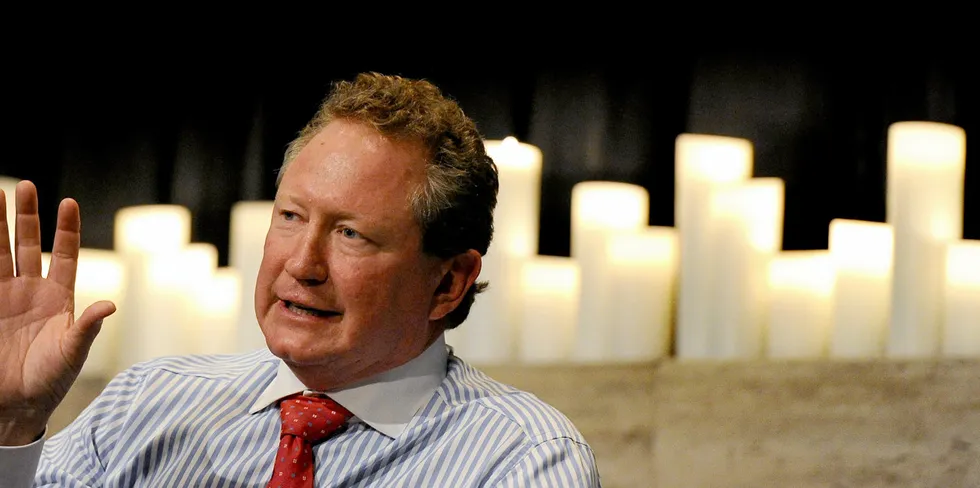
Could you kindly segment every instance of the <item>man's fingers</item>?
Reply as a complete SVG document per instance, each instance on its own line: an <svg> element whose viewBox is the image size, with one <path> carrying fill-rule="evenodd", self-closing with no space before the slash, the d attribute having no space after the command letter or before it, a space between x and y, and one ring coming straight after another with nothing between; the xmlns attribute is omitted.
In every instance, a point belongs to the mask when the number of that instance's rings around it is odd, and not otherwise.
<svg viewBox="0 0 980 488"><path fill-rule="evenodd" d="M66 335L66 349L65 353L69 361L76 364L80 367L85 360L92 345L100 330L104 319L116 311L115 304L109 301L99 301L86 308L70 327Z"/></svg>
<svg viewBox="0 0 980 488"><path fill-rule="evenodd" d="M41 276L41 259L40 222L39 224L37 193L36 188L32 182L24 180L18 183L16 187L16 207L17 213L15 229L16 265L16 275L21 276Z"/></svg>
<svg viewBox="0 0 980 488"><path fill-rule="evenodd" d="M56 232L52 249L50 266L47 277L73 291L76 277L80 243L80 219L78 203L71 199L64 199L59 206Z"/></svg>
<svg viewBox="0 0 980 488"><path fill-rule="evenodd" d="M7 220L7 198L3 190L0 190L0 279L9 278L14 276L14 270L10 242L10 228L12 227Z"/></svg>

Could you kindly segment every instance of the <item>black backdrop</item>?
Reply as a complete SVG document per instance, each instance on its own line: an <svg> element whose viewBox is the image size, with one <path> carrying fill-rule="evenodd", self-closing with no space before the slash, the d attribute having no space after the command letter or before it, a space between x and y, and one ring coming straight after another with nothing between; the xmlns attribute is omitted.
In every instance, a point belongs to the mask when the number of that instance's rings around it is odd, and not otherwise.
<svg viewBox="0 0 980 488"><path fill-rule="evenodd" d="M544 154L540 254L569 255L570 190L577 181L603 179L640 184L650 191L652 225L673 225L674 139L682 131L749 137L756 146L755 176L779 176L786 181L784 249L826 249L829 221L835 217L882 221L885 217L885 136L889 123L904 120L927 120L957 124L967 130L968 138L977 132L975 79L965 58L922 52L902 55L743 50L711 50L616 60L539 55L511 57L486 55L475 67L461 69L455 59L317 59L308 55L256 55L243 48L226 47L188 53L89 55L82 49L56 59L34 57L8 60L4 101L4 153L0 158L0 174L34 180L40 190L44 248L49 250L58 200L68 195L78 199L83 211L83 246L111 248L113 213L124 205L177 202L193 211L193 240L216 244L226 265L230 207L240 199L272 199L276 172L286 143L313 113L332 81L367 69L430 79L459 101L489 139L512 135L540 147ZM968 144L964 237L980 239L980 170Z"/></svg>

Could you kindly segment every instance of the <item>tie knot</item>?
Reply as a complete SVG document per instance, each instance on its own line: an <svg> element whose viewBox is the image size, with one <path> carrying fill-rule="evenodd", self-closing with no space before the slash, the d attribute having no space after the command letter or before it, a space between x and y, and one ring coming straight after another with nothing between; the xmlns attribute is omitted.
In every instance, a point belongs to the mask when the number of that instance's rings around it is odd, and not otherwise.
<svg viewBox="0 0 980 488"><path fill-rule="evenodd" d="M298 394L284 399L280 405L280 412L282 423L281 436L291 435L313 444L326 438L343 425L353 414L330 398Z"/></svg>

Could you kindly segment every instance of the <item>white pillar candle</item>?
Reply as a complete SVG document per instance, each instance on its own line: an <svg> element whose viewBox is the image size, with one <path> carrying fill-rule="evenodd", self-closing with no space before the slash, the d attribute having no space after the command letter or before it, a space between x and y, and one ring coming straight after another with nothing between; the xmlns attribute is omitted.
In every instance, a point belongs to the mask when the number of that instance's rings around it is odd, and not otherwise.
<svg viewBox="0 0 980 488"><path fill-rule="evenodd" d="M191 226L191 213L187 207L176 205L141 205L122 208L116 213L114 228L114 249L124 255L135 253L146 254L177 251L190 242Z"/></svg>
<svg viewBox="0 0 980 488"><path fill-rule="evenodd" d="M167 276L161 278L161 285L174 287L179 296L179 321L183 331L178 354L189 354L203 351L198 341L201 337L200 331L206 325L210 318L205 312L210 309L209 304L203 302L204 298L215 293L214 287L218 261L218 250L212 243L190 243L180 251L174 264L168 264Z"/></svg>
<svg viewBox="0 0 980 488"><path fill-rule="evenodd" d="M835 275L832 322L829 356L838 358L863 359L879 357L883 354L887 335L893 250L893 231L889 224L841 219L833 219L829 228L829 244Z"/></svg>
<svg viewBox="0 0 980 488"><path fill-rule="evenodd" d="M231 221L229 247L229 266L237 270L240 276L239 309L236 315L236 347L238 351L243 352L266 347L266 341L257 322L254 306L254 296L256 281L264 251L264 243L271 221L274 201L242 201L233 205L231 212Z"/></svg>
<svg viewBox="0 0 980 488"><path fill-rule="evenodd" d="M511 136L501 141L485 141L486 152L494 161L498 170L499 189L497 203L494 213L494 234L491 248L501 250L509 255L528 257L536 255L538 250L539 215L542 166L542 152L535 146L520 142Z"/></svg>
<svg viewBox="0 0 980 488"><path fill-rule="evenodd" d="M6 221L8 226L8 233L11 252L15 254L15 247L14 243L15 237L16 213L16 185L20 180L12 177L0 176L0 188L5 194Z"/></svg>
<svg viewBox="0 0 980 488"><path fill-rule="evenodd" d="M833 267L829 251L782 251L770 262L768 279L770 300L768 325L767 356L773 358L808 359L823 357L827 352L831 321L834 276Z"/></svg>
<svg viewBox="0 0 980 488"><path fill-rule="evenodd" d="M195 287L194 306L199 318L194 331L195 354L231 354L239 352L237 331L241 289L241 277L238 270L230 267L217 268L209 280Z"/></svg>
<svg viewBox="0 0 980 488"><path fill-rule="evenodd" d="M447 335L447 341L456 348L457 354L476 364L507 364L515 358L517 346L517 326L520 297L519 291L520 266L524 260L537 254L538 246L540 193L542 165L542 152L536 147L509 137L501 141L485 141L486 152L494 161L498 170L499 189L494 214L494 233L492 242L483 260L483 269L478 281L489 281L488 289L478 296L465 323Z"/></svg>
<svg viewBox="0 0 980 488"><path fill-rule="evenodd" d="M121 257L113 251L96 249L80 248L74 289L75 317L78 318L85 309L96 302L106 300L113 302L119 310L123 305L126 274ZM80 373L81 378L110 378L121 371L118 359L119 354L120 314L116 312L105 319ZM42 275L47 276L50 264L50 253L42 253Z"/></svg>
<svg viewBox="0 0 980 488"><path fill-rule="evenodd" d="M894 229L894 258L891 321L887 352L890 357L929 357L939 354L941 338L944 255L946 244L962 238L965 162L965 132L957 126L927 122L900 122L890 126L888 134L887 221Z"/></svg>
<svg viewBox="0 0 980 488"><path fill-rule="evenodd" d="M633 233L614 234L608 241L606 251L610 270L607 332L610 336L611 361L634 362L649 361L669 355L671 342L674 293L677 270L677 237L675 228L652 226Z"/></svg>
<svg viewBox="0 0 980 488"><path fill-rule="evenodd" d="M576 184L572 190L571 255L580 267L581 285L578 301L579 313L572 359L583 362L599 362L609 359L611 354L610 337L608 332L609 274L606 252L607 239L618 233L634 232L647 226L649 211L649 193L641 186L625 183L601 181L588 181Z"/></svg>
<svg viewBox="0 0 980 488"><path fill-rule="evenodd" d="M752 174L753 148L748 140L728 137L694 134L681 134L676 138L675 157L675 226L678 230L680 243L677 319L677 354L680 359L710 357L711 339L708 331L712 325L709 313L710 293L713 273L710 258L726 244L714 238L709 218L710 214L711 195L716 189L748 179Z"/></svg>
<svg viewBox="0 0 980 488"><path fill-rule="evenodd" d="M114 233L115 249L122 259L126 270L126 288L123 303L118 312L122 324L120 336L120 367L125 368L135 363L164 355L182 353L183 329L181 322L181 297L171 286L165 286L166 279L179 264L179 253L190 241L191 213L186 207L175 205L146 205L122 208L116 213Z"/></svg>
<svg viewBox="0 0 980 488"><path fill-rule="evenodd" d="M942 351L946 357L980 357L980 240L961 240L948 245L945 272L945 321L943 330Z"/></svg>
<svg viewBox="0 0 980 488"><path fill-rule="evenodd" d="M574 339L580 281L579 266L571 258L551 256L539 256L527 260L522 266L519 283L520 289L524 297L520 306L520 337L519 356L522 362L539 364L567 362L570 358Z"/></svg>
<svg viewBox="0 0 980 488"><path fill-rule="evenodd" d="M710 309L709 336L712 340L712 357L723 359L762 357L768 309L768 263L781 249L784 201L784 182L778 178L754 178L738 184L719 189L712 195L711 222L715 238L720 245L709 259L713 265L710 300L701 305Z"/></svg>

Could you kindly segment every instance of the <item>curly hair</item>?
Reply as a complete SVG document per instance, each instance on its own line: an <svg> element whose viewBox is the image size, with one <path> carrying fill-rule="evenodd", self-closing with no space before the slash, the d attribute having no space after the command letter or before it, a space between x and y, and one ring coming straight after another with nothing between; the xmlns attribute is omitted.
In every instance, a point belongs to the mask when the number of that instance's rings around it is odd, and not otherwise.
<svg viewBox="0 0 980 488"><path fill-rule="evenodd" d="M412 194L410 204L422 232L422 248L425 253L442 258L449 258L472 248L485 256L493 235L493 211L497 201L498 183L497 167L485 151L483 139L476 126L455 101L443 95L440 89L429 82L370 72L359 74L354 80L337 82L315 115L288 146L279 175L280 182L286 168L312 138L333 120L341 119L367 124L387 137L421 142L428 152L425 182ZM488 282L476 282L467 292L458 307L446 316L445 329L453 329L465 320L477 294L485 290Z"/></svg>

